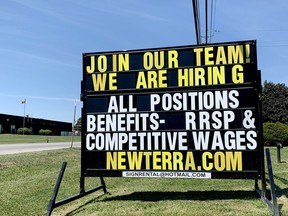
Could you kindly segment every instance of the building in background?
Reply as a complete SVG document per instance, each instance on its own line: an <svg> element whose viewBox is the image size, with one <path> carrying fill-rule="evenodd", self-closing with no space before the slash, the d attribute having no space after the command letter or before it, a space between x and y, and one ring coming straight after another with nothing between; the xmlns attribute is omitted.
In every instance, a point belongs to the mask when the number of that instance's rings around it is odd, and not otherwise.
<svg viewBox="0 0 288 216"><path fill-rule="evenodd" d="M13 134L17 133L17 129L23 127L23 122L25 119L24 125L31 130L32 134L37 135L39 134L39 130L42 129L48 129L52 131L54 135L70 135L72 131L72 123L58 121L35 118L34 118L27 116L23 119L23 117L24 116L19 116L4 114L0 114L0 134L6 133L7 134Z"/></svg>

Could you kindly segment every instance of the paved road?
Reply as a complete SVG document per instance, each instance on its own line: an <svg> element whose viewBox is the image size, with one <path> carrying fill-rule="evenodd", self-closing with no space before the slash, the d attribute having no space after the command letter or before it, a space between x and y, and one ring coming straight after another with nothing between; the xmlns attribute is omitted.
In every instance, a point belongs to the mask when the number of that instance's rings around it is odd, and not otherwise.
<svg viewBox="0 0 288 216"><path fill-rule="evenodd" d="M43 143L15 144L0 144L0 155L12 154L28 152L32 152L48 150L61 149L66 148L70 148L71 144L71 142L61 142L57 143ZM80 147L80 142L74 142L73 145L73 147Z"/></svg>

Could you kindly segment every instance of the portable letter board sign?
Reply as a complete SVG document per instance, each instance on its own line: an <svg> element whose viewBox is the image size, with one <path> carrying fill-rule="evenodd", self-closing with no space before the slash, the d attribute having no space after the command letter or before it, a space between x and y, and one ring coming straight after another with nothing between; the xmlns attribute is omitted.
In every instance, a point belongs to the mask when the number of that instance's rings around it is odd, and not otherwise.
<svg viewBox="0 0 288 216"><path fill-rule="evenodd" d="M261 174L261 165L263 158L263 146L261 142L262 131L261 127L258 96L261 91L260 73L257 68L256 41L240 41L236 42L191 46L185 46L139 50L87 53L83 54L83 70L82 93L83 106L82 113L82 133L81 164L83 176L136 177L200 178L224 178L259 179Z"/></svg>

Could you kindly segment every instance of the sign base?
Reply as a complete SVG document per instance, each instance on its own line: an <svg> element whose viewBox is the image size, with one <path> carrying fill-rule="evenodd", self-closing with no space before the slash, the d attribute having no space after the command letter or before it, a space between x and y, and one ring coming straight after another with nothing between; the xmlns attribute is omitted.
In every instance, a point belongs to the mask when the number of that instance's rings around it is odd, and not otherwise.
<svg viewBox="0 0 288 216"><path fill-rule="evenodd" d="M269 148L266 148L266 158L268 171L270 188L270 192L271 202L267 197L266 184L265 173L262 177L262 190L259 189L258 182L259 181L255 180L255 190L260 196L262 200L268 207L273 213L274 216L281 216L280 211L277 203L277 199L276 195L274 179L273 174L272 164L270 154Z"/></svg>
<svg viewBox="0 0 288 216"><path fill-rule="evenodd" d="M103 189L103 193L107 193L107 191L104 179L103 177L100 177L101 184L98 186L89 190L85 191L85 184L84 177L81 177L80 180L80 193L75 195L56 202L57 195L59 190L62 179L67 165L67 163L65 160L62 164L61 170L60 170L56 184L54 188L54 191L51 199L48 206L46 216L50 216L54 208L55 208L70 202L85 196L99 190Z"/></svg>

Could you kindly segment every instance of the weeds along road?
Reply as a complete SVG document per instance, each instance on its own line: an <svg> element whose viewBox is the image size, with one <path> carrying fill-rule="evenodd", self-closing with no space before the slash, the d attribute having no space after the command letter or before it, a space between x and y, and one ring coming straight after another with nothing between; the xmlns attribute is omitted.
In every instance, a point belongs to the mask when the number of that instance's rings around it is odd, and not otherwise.
<svg viewBox="0 0 288 216"><path fill-rule="evenodd" d="M57 149L70 148L71 146L71 142L58 142L56 143L34 143L14 144L1 144L0 147L0 155L12 154L28 152L34 152L48 150L53 150ZM81 145L80 142L73 142L73 147L79 147L79 149Z"/></svg>

